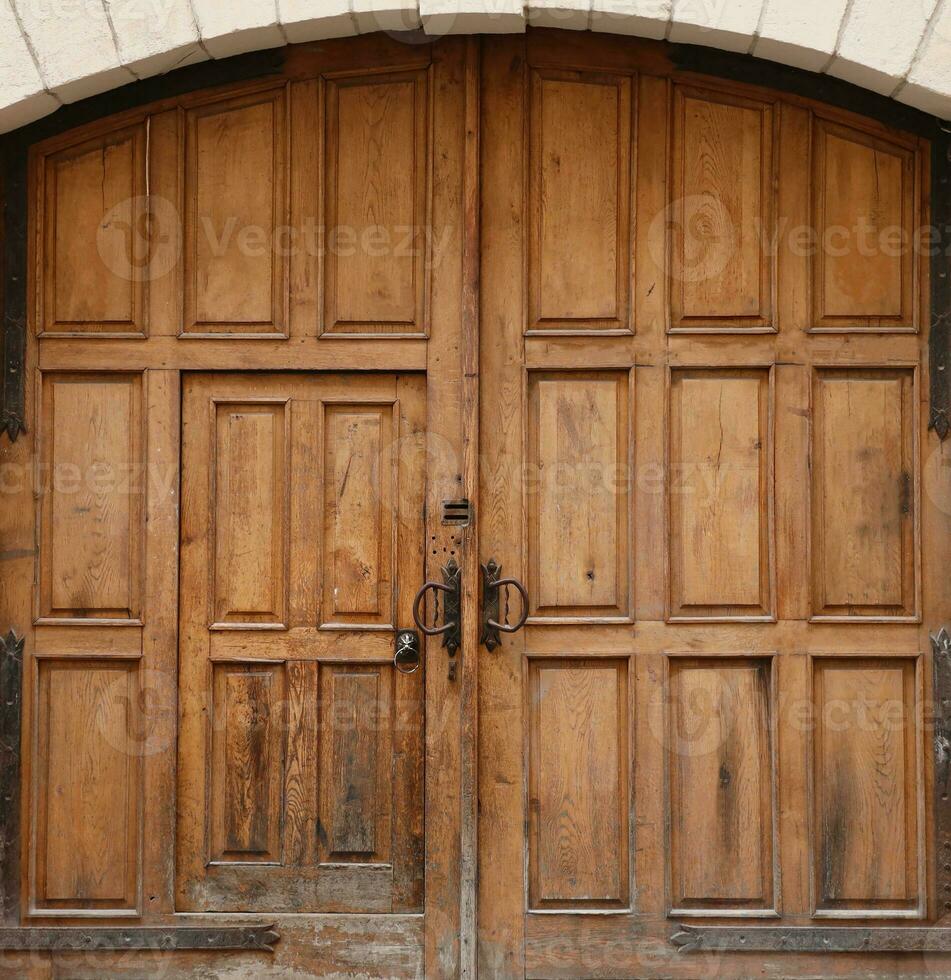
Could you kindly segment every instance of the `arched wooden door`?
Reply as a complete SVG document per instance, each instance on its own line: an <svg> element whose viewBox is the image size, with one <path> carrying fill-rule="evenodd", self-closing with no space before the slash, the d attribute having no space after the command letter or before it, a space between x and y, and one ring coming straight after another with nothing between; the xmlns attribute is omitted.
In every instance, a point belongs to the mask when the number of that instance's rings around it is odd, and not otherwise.
<svg viewBox="0 0 951 980"><path fill-rule="evenodd" d="M944 269L918 234L932 216L929 128L889 124L792 94L683 69L684 51L660 44L551 31L480 39L375 36L286 49L270 75L208 86L30 139L29 187L13 186L26 227L10 216L5 298L25 289L27 429L3 449L3 618L0 749L0 972L81 976L600 977L933 974L951 971L945 915L951 906L951 819L930 744L944 745L948 692L933 691L931 634L951 621L949 451L928 428L930 324ZM527 590L526 627L483 645L479 564L493 561ZM426 628L459 623L458 637L423 641L419 670L403 673L416 592L427 578L447 588L421 612ZM513 587L495 614L514 624L520 602Z"/></svg>
<svg viewBox="0 0 951 980"><path fill-rule="evenodd" d="M656 48L613 39L533 34L485 43L483 66L480 552L526 585L528 625L480 658L480 968L487 977L671 977L942 972L940 954L923 954L925 933L903 930L941 920L947 909L933 835L931 784L931 642L951 613L945 568L950 548L946 450L928 427L929 254L916 236L929 222L929 144L921 138L803 98L672 69Z"/></svg>

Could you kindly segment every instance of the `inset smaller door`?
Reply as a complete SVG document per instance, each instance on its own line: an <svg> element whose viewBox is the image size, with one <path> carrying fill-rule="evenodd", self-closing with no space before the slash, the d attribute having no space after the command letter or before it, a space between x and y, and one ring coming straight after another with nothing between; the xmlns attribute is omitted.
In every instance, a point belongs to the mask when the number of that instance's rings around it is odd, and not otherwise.
<svg viewBox="0 0 951 980"><path fill-rule="evenodd" d="M422 671L404 675L393 666L395 630L412 625L412 595L423 577L423 528L425 387L422 375L207 374L188 377L183 386L183 430L178 901L179 910L234 912L401 912L422 910L424 695Z"/></svg>

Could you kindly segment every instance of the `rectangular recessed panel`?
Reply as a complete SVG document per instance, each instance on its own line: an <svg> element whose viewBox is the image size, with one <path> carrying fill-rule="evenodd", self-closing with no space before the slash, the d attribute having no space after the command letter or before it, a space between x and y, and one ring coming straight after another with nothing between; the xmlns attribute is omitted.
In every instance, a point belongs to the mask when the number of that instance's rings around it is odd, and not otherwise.
<svg viewBox="0 0 951 980"><path fill-rule="evenodd" d="M286 249L276 237L277 229L287 223L285 94L283 89L196 107L186 112L185 209L185 334L282 335L285 330Z"/></svg>
<svg viewBox="0 0 951 980"><path fill-rule="evenodd" d="M819 245L812 258L814 328L824 330L914 330L917 323L915 296L916 263L914 241L917 210L917 155L913 148L895 144L817 117L813 129L814 155L814 222Z"/></svg>
<svg viewBox="0 0 951 980"><path fill-rule="evenodd" d="M39 330L46 333L143 335L146 331L143 269L149 257L147 237L139 233L144 215L145 160L143 127L138 126L117 131L44 159L43 267L46 271L42 287L44 308Z"/></svg>
<svg viewBox="0 0 951 980"><path fill-rule="evenodd" d="M283 665L217 663L212 665L212 726L210 774L211 861L280 863L283 801L285 720L284 707L285 674Z"/></svg>
<svg viewBox="0 0 951 980"><path fill-rule="evenodd" d="M139 616L141 597L142 518L145 486L142 444L142 375L92 374L47 374L43 376L42 452L45 489L42 507L40 605L40 617L98 619L134 619Z"/></svg>
<svg viewBox="0 0 951 980"><path fill-rule="evenodd" d="M772 475L772 454L770 442L770 370L765 369L685 369L672 371L670 393L669 452L670 477L668 487L670 522L670 613L673 618L765 617L771 614L771 556L770 525Z"/></svg>
<svg viewBox="0 0 951 980"><path fill-rule="evenodd" d="M139 819L141 804L137 663L129 662L75 659L38 661L34 737L35 835L33 839L32 894L36 908L90 912L97 909L132 910L138 906L139 860Z"/></svg>
<svg viewBox="0 0 951 980"><path fill-rule="evenodd" d="M625 908L629 900L629 846L628 665L626 660L533 660L529 667L527 716L529 727L529 899L531 909Z"/></svg>
<svg viewBox="0 0 951 980"><path fill-rule="evenodd" d="M286 595L287 512L290 476L288 456L287 406L283 403L251 403L216 403L213 516L215 532L213 621L218 624L281 624L285 623Z"/></svg>
<svg viewBox="0 0 951 980"><path fill-rule="evenodd" d="M324 471L325 493L322 621L327 624L369 624L383 627L393 620L392 598L394 575L393 526L395 507L392 453L387 451L392 442L393 408L388 405L347 406L327 406L324 423Z"/></svg>
<svg viewBox="0 0 951 980"><path fill-rule="evenodd" d="M630 330L630 283L633 250L630 243L631 147L631 79L623 75L545 70L533 72L531 84L531 154L529 191L531 215L530 264L530 330Z"/></svg>
<svg viewBox="0 0 951 980"><path fill-rule="evenodd" d="M916 610L916 551L914 511L916 506L914 372L910 369L822 369L815 372L813 384L812 483L813 610L816 616L912 617Z"/></svg>
<svg viewBox="0 0 951 980"><path fill-rule="evenodd" d="M670 276L672 329L715 331L719 330L772 329L772 260L767 246L772 239L772 109L769 104L725 94L677 86L674 97L674 117Z"/></svg>
<svg viewBox="0 0 951 980"><path fill-rule="evenodd" d="M770 662L762 658L670 659L670 703L668 737L671 907L677 909L724 911L732 909L767 910L773 907L773 760L771 742Z"/></svg>
<svg viewBox="0 0 951 980"><path fill-rule="evenodd" d="M920 899L919 861L920 843L918 808L922 789L918 756L916 663L914 659L815 658L812 665L816 723L813 739L812 777L814 801L813 843L816 908L827 911L848 910L874 912L916 909Z"/></svg>
<svg viewBox="0 0 951 980"><path fill-rule="evenodd" d="M532 373L529 379L529 465L528 494L531 615L543 617L625 617L629 610L629 481L630 435L628 374L624 372L567 372Z"/></svg>
<svg viewBox="0 0 951 980"><path fill-rule="evenodd" d="M325 331L341 333L426 333L425 296L429 249L438 230L428 226L428 75L424 70L330 80L326 86L326 221L327 225Z"/></svg>
<svg viewBox="0 0 951 980"><path fill-rule="evenodd" d="M389 665L326 665L321 668L321 723L319 852L323 861L386 862L390 857L393 758L392 703L393 672Z"/></svg>

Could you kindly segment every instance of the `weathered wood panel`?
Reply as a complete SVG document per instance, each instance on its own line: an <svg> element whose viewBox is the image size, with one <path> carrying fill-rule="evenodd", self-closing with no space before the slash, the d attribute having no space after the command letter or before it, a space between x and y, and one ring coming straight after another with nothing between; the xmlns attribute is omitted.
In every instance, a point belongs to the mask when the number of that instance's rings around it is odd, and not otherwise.
<svg viewBox="0 0 951 980"><path fill-rule="evenodd" d="M812 486L813 610L815 617L844 618L856 617L907 618L915 616L918 602L918 564L916 524L918 489L916 466L915 369L818 369L813 377Z"/></svg>
<svg viewBox="0 0 951 980"><path fill-rule="evenodd" d="M32 801L35 821L30 850L31 907L34 914L89 915L108 910L120 914L135 914L139 907L142 791L139 753L138 662L51 658L35 661L36 708L33 723Z"/></svg>
<svg viewBox="0 0 951 980"><path fill-rule="evenodd" d="M773 217L773 110L771 104L715 91L677 85L674 91L671 202L671 264L669 272L672 330L711 331L773 330L773 261L769 248Z"/></svg>
<svg viewBox="0 0 951 980"><path fill-rule="evenodd" d="M629 743L628 662L575 659L530 661L528 683L529 805L528 880L530 909L609 909L626 907L630 891L629 848Z"/></svg>
<svg viewBox="0 0 951 980"><path fill-rule="evenodd" d="M629 614L630 586L630 560L629 469L631 454L629 375L625 372L584 373L570 371L554 373L540 372L529 375L528 406L528 456L531 481L528 485L529 589L533 616L544 618L610 617L623 618Z"/></svg>
<svg viewBox="0 0 951 980"><path fill-rule="evenodd" d="M675 619L734 618L769 618L772 614L772 491L773 477L771 381L768 369L736 370L713 368L675 370L671 373L668 464L670 616Z"/></svg>
<svg viewBox="0 0 951 980"><path fill-rule="evenodd" d="M42 396L40 540L41 550L38 612L41 619L96 620L137 620L141 612L144 495L146 482L143 429L143 376L117 373L52 374L43 375Z"/></svg>
<svg viewBox="0 0 951 980"><path fill-rule="evenodd" d="M814 658L813 663L813 692L816 714L812 761L813 809L814 904L821 914L852 917L920 914L923 899L921 817L923 786L918 732L920 701L916 659L856 658Z"/></svg>
<svg viewBox="0 0 951 980"><path fill-rule="evenodd" d="M282 860L281 840L284 813L285 721L285 675L283 665L215 663L212 668L212 731L209 766L210 860L281 864Z"/></svg>
<svg viewBox="0 0 951 980"><path fill-rule="evenodd" d="M187 109L185 123L184 251L184 335L286 335L287 245L278 236L278 229L288 221L286 89L281 88L214 102Z"/></svg>
<svg viewBox="0 0 951 980"><path fill-rule="evenodd" d="M215 548L213 561L214 603L212 622L217 625L286 624L287 612L288 497L290 493L289 422L287 405L282 402L215 403L213 518Z"/></svg>
<svg viewBox="0 0 951 980"><path fill-rule="evenodd" d="M429 256L436 230L429 222L430 204L429 72L418 70L388 74L358 75L327 80L325 88L326 162L325 208L326 222L324 332L341 334L427 334Z"/></svg>
<svg viewBox="0 0 951 980"><path fill-rule="evenodd" d="M332 405L326 407L323 427L325 496L324 500L322 622L326 624L370 624L380 627L393 623L393 610L395 489L393 467L393 408L385 405Z"/></svg>
<svg viewBox="0 0 951 980"><path fill-rule="evenodd" d="M630 201L633 161L631 142L632 86L630 77L615 74L537 69L531 72L529 202L531 226L529 272L530 331L627 331L631 329L630 304L632 265Z"/></svg>
<svg viewBox="0 0 951 980"><path fill-rule="evenodd" d="M146 126L137 123L62 150L43 159L41 263L45 273L37 291L41 309L37 322L41 335L105 336L144 336L147 331L146 289L149 236L144 233L146 180Z"/></svg>
<svg viewBox="0 0 951 980"><path fill-rule="evenodd" d="M353 664L321 667L322 745L319 780L320 821L318 832L321 861L351 861L382 863L389 861L391 825L400 816L392 814L393 718L393 669L390 665L362 666Z"/></svg>
<svg viewBox="0 0 951 980"><path fill-rule="evenodd" d="M918 323L918 304L915 285L920 184L919 161L913 145L890 141L818 116L813 122L815 248L813 252L812 281L814 329L838 331L915 331Z"/></svg>
<svg viewBox="0 0 951 980"><path fill-rule="evenodd" d="M772 912L774 904L773 796L776 776L772 745L772 702L770 661L759 658L719 658L699 659L674 657L670 661L670 716L667 736L670 831L670 857L671 905L674 911L714 914Z"/></svg>

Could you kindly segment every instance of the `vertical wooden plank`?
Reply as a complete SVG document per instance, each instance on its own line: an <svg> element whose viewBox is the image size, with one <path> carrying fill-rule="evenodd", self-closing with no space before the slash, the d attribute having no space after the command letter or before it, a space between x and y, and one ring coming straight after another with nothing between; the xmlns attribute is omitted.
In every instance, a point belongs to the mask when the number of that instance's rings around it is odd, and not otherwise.
<svg viewBox="0 0 951 980"><path fill-rule="evenodd" d="M150 370L147 375L147 471L141 477L146 495L146 552L149 557L145 574L141 680L143 727L138 748L144 759L144 802L143 915L169 914L174 910L176 778L176 746L178 726L178 602L168 600L178 592L180 437L180 384L178 371Z"/></svg>
<svg viewBox="0 0 951 980"><path fill-rule="evenodd" d="M431 339L427 351L427 439L440 450L432 456L426 502L427 579L439 578L439 568L453 555L464 568L463 631L469 639L461 654L462 660L477 658L477 647L470 641L474 631L476 575L473 529L440 524L441 501L476 496L475 473L463 467L464 435L472 405L464 401L461 383L470 327L462 320L463 183L465 151L465 40L447 37L433 46L433 89L441 94L433 103L432 192L432 228L446 230L445 252L432 281ZM460 868L462 709L459 681L449 681L445 653L438 640L426 640L426 815L426 975L456 976L460 968L461 902Z"/></svg>
<svg viewBox="0 0 951 980"><path fill-rule="evenodd" d="M463 472L470 499L478 509L480 469L480 344L481 328L479 307L481 264L481 39L469 36L465 43L464 106L464 139L462 205L464 227L462 243L462 284L461 307L463 345L461 361L464 428L462 436ZM478 567L480 558L477 532L464 559L465 588L463 617L463 643L477 653L462 663L460 681L461 740L460 783L460 977L464 980L475 980L478 974L478 820L479 803L478 712L480 632L478 610Z"/></svg>
<svg viewBox="0 0 951 980"><path fill-rule="evenodd" d="M418 912L424 909L425 857L425 739L426 717L425 666L410 676L394 670L393 687L393 813L398 817L392 821L393 912ZM400 628L412 625L412 606L418 582L423 582L427 545L422 519L426 496L426 379L419 375L405 375L397 378L400 452L395 462L399 512L396 542L397 564L396 624ZM466 667L463 663L462 682L465 686ZM463 734L462 753L465 760L465 738ZM465 915L463 911L462 931L465 936ZM468 753L473 756L476 748L472 744ZM469 806L475 807L475 792ZM460 692L465 700L464 686Z"/></svg>
<svg viewBox="0 0 951 980"><path fill-rule="evenodd" d="M481 558L502 561L505 573L522 579L526 571L519 456L523 442L522 386L525 246L521 221L524 213L525 40L506 36L483 46L482 75L482 186L493 190L482 202L483 282L493 284L480 296L482 378L492 378L495 397L480 402L480 429L483 439L479 501ZM522 675L524 632L507 638L500 649L479 658L480 821L479 826L479 975L506 979L524 976L524 779L523 745L512 733L523 732Z"/></svg>
<svg viewBox="0 0 951 980"><path fill-rule="evenodd" d="M651 351L666 352L668 308L666 224L658 219L667 205L668 172L669 80L645 75L638 78L636 213L635 268L635 330L638 344ZM633 481L634 550L631 557L634 568L634 619L639 620L663 620L665 613L665 564L655 559L665 551L665 418L664 405L666 374L665 357L638 355L635 368L635 427Z"/></svg>

